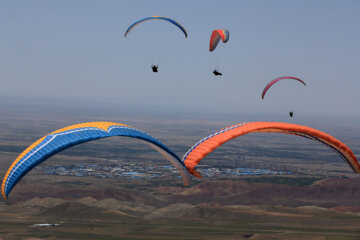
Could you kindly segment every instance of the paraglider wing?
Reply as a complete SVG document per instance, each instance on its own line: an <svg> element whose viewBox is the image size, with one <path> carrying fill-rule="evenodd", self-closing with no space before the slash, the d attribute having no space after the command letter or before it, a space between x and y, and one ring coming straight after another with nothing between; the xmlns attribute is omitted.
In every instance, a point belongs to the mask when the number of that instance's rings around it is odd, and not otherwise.
<svg viewBox="0 0 360 240"><path fill-rule="evenodd" d="M273 80L266 85L262 93L262 99L264 99L264 97L269 88L277 82L284 79L291 79L296 80L300 82L306 86L306 83L302 80L298 78L289 76L283 76L285 77L280 77Z"/></svg>
<svg viewBox="0 0 360 240"><path fill-rule="evenodd" d="M224 44L225 43L229 40L229 31L225 29L218 29L213 31L210 38L209 51L212 51L216 48L221 38Z"/></svg>
<svg viewBox="0 0 360 240"><path fill-rule="evenodd" d="M121 136L139 139L152 147L158 151L176 167L183 178L184 185L190 185L190 177L185 166L179 157L161 142L148 134L130 126L113 122L91 122L87 123L82 123L66 127L53 132L43 137L35 142L19 155L9 168L3 180L1 189L5 200L12 189L23 176L36 166L53 155L63 150L75 145L89 141L114 136Z"/></svg>
<svg viewBox="0 0 360 240"><path fill-rule="evenodd" d="M349 147L337 139L325 133L315 129L297 124L273 122L253 122L249 123L242 123L227 127L216 132L203 139L196 144L184 155L183 160L190 173L197 177L202 177L195 169L196 165L204 158L218 147L230 140L249 133L263 132L284 133L304 137L324 144L333 150L346 161L355 173L360 173L360 165L356 157Z"/></svg>
<svg viewBox="0 0 360 240"><path fill-rule="evenodd" d="M153 20L164 20L169 22L173 24L179 28L184 34L187 39L187 37L188 35L184 27L180 24L174 20L170 18L161 16L154 16L150 17L147 17L139 20L132 24L126 31L124 37L126 37L129 32L136 26L146 21Z"/></svg>

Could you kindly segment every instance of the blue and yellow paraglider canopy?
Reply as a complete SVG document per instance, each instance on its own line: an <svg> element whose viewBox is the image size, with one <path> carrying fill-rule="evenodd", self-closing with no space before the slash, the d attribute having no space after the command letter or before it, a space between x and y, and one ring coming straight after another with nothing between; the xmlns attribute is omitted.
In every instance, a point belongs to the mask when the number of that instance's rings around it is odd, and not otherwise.
<svg viewBox="0 0 360 240"><path fill-rule="evenodd" d="M22 177L26 175L29 171L42 162L57 153L72 146L89 141L114 136L121 136L135 138L140 140L149 145L153 148L158 151L177 168L184 181L184 185L190 185L190 177L184 164L178 156L166 146L158 140L146 133L130 126L123 124L112 122L90 122L88 123L83 123L70 126L55 131L39 139L22 152L12 164L8 170L3 180L1 189L4 198L6 199L13 188Z"/></svg>
<svg viewBox="0 0 360 240"><path fill-rule="evenodd" d="M187 39L188 35L185 29L181 24L174 20L170 18L162 16L153 16L151 17L147 17L139 20L132 24L126 31L124 35L125 38L129 32L136 26L146 21L153 20L162 20L167 21L173 24L179 28L184 34Z"/></svg>

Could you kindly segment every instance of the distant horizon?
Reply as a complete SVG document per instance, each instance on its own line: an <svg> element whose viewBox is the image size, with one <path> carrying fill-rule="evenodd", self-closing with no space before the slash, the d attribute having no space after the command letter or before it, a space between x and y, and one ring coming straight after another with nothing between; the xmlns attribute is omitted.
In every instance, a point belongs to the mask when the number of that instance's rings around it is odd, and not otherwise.
<svg viewBox="0 0 360 240"><path fill-rule="evenodd" d="M209 121L236 121L240 122L247 121L269 121L288 122L302 124L310 124L313 120L315 124L325 121L324 124L339 124L358 123L360 120L360 116L353 116L349 115L341 116L337 114L324 114L320 113L314 114L295 112L294 117L291 119L286 111L270 112L233 112L220 109L195 111L195 109L176 109L163 106L148 106L145 104L120 104L112 102L93 100L81 100L61 99L41 97L36 98L20 97L12 97L0 96L0 115L2 111L18 113L25 109L29 112L45 114L51 114L60 115L72 115L75 111L79 116L73 115L74 119L88 116L91 118L101 115L107 116L111 118L119 117L132 119L141 116L146 120L147 118L151 119L186 120L202 120L206 119Z"/></svg>

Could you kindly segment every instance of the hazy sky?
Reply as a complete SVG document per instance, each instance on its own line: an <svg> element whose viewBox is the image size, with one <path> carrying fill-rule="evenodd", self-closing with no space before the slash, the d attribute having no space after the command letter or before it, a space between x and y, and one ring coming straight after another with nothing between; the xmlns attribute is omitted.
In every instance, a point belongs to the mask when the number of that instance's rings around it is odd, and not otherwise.
<svg viewBox="0 0 360 240"><path fill-rule="evenodd" d="M218 114L235 112L247 114L266 113L277 113L286 115L288 110L293 110L298 114L327 114L353 116L360 116L360 81L358 72L360 68L360 0L277 1L273 0L223 1L198 0L180 1L137 0L119 1L63 0L59 1L43 0L22 1L0 0L0 96L16 98L25 102L29 98L49 99L55 101L73 101L88 100L122 106L179 111L186 110ZM124 39L124 31L136 20L153 15L169 16L182 24L187 30L189 37L185 38L181 31L167 22L159 21L150 21L138 26ZM224 27L230 31L230 38L227 44L220 44L214 52L209 53L208 47L211 30ZM283 81L269 90L265 100L261 100L261 91L269 80L282 75L291 75L301 78L307 83L306 87L294 81ZM159 73L153 73L150 68L151 63L160 64ZM216 66L223 73L223 77L216 77L211 73Z"/></svg>

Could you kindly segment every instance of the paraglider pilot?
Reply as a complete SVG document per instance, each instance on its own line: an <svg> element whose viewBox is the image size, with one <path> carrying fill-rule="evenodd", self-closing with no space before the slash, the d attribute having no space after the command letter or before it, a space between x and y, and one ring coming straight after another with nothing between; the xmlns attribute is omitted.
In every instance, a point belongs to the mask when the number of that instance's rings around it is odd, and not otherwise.
<svg viewBox="0 0 360 240"><path fill-rule="evenodd" d="M214 75L217 76L219 75L222 76L222 73L218 72L218 71L216 68L213 72Z"/></svg>
<svg viewBox="0 0 360 240"><path fill-rule="evenodd" d="M293 111L290 111L289 113L290 117L293 117Z"/></svg>
<svg viewBox="0 0 360 240"><path fill-rule="evenodd" d="M152 71L154 72L158 72L158 65L151 65Z"/></svg>

